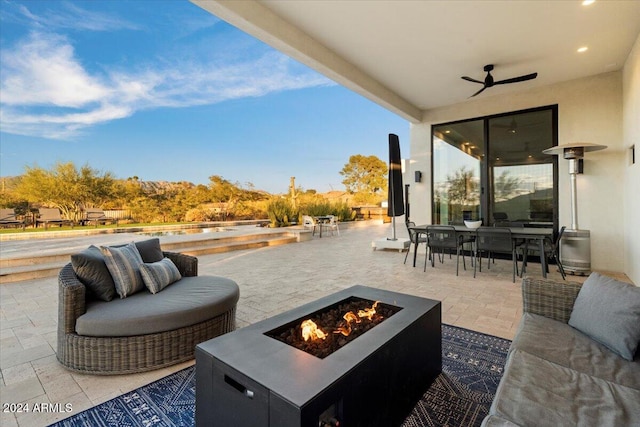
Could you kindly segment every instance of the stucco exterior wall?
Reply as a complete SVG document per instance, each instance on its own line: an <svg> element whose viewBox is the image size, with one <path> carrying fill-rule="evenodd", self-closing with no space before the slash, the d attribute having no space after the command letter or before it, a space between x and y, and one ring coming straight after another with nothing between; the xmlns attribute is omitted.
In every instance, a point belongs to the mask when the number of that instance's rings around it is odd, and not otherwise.
<svg viewBox="0 0 640 427"><path fill-rule="evenodd" d="M623 145L627 151L624 173L625 190L624 195L624 218L625 228L624 232L625 248L624 268L627 275L636 285L640 286L640 34L623 68ZM635 164L631 164L631 156L630 147L635 144L636 160Z"/></svg>
<svg viewBox="0 0 640 427"><path fill-rule="evenodd" d="M431 125L436 124L549 105L558 104L559 127L558 132L559 145L574 142L589 142L607 145L609 149L586 154L584 160L585 173L577 178L578 224L580 229L591 230L591 264L593 269L608 271L624 272L626 259L624 202L628 144L624 142L623 134L622 89L622 72L618 71L539 88L535 88L510 95L484 96L464 103L426 111L422 123L411 126L411 171L423 170L423 183L410 183L411 218L417 223L431 223ZM571 226L570 181L568 171L568 161L559 159L559 225Z"/></svg>

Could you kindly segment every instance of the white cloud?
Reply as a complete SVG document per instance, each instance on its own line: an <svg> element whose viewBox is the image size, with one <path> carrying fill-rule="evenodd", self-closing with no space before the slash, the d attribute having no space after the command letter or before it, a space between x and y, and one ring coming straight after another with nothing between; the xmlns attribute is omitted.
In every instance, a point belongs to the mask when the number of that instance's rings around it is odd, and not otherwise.
<svg viewBox="0 0 640 427"><path fill-rule="evenodd" d="M104 98L108 90L98 79L89 75L77 61L74 57L73 47L62 37L50 34L32 33L29 39L17 45L15 49L2 53L2 78L1 82L2 98L2 104L13 106L44 105L52 105L64 107L80 107Z"/></svg>
<svg viewBox="0 0 640 427"><path fill-rule="evenodd" d="M17 14L13 14L13 19L19 19L20 16L27 19L30 25L44 29L65 29L99 31L107 31L127 29L130 30L139 30L138 25L109 14L91 11L82 8L77 5L70 2L61 3L61 7L56 9L49 9L40 14L34 13L26 5L17 5Z"/></svg>
<svg viewBox="0 0 640 427"><path fill-rule="evenodd" d="M304 68L282 54L271 51L256 59L246 59L241 62L222 65L214 63L182 62L155 64L138 64L137 70L106 69L101 73L92 73L86 69L75 55L74 48L66 38L48 33L32 33L29 38L2 52L3 59L0 70L0 125L3 132L57 139L72 139L91 126L130 116L141 110L166 107L185 107L217 103L233 99L262 96L275 92L334 84L329 80Z"/></svg>

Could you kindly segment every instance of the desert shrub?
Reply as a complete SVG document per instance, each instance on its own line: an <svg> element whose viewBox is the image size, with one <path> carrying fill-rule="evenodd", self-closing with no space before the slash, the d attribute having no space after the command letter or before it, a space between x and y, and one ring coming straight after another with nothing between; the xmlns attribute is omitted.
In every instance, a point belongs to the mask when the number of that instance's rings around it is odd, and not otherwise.
<svg viewBox="0 0 640 427"><path fill-rule="evenodd" d="M202 222L211 221L215 219L215 214L212 210L208 208L199 207L197 208L189 209L185 215L185 221L190 222Z"/></svg>
<svg viewBox="0 0 640 427"><path fill-rule="evenodd" d="M301 206L300 211L303 215L317 216L334 215L340 221L352 221L355 217L355 212L344 202L337 202L333 203L326 201L315 201Z"/></svg>
<svg viewBox="0 0 640 427"><path fill-rule="evenodd" d="M300 210L306 215L315 216L332 215L332 207L330 202L326 201L316 201L303 205Z"/></svg>
<svg viewBox="0 0 640 427"><path fill-rule="evenodd" d="M298 213L289 201L285 199L278 198L272 200L267 207L267 212L270 223L270 227L282 227L291 225L291 221L296 221L298 217Z"/></svg>
<svg viewBox="0 0 640 427"><path fill-rule="evenodd" d="M236 206L234 210L233 215L235 219L263 219L268 217L267 210L268 201L240 201Z"/></svg>
<svg viewBox="0 0 640 427"><path fill-rule="evenodd" d="M352 210L350 206L349 206L344 202L338 202L332 205L332 214L338 218L338 220L343 222L346 221L351 221L355 220L356 212Z"/></svg>

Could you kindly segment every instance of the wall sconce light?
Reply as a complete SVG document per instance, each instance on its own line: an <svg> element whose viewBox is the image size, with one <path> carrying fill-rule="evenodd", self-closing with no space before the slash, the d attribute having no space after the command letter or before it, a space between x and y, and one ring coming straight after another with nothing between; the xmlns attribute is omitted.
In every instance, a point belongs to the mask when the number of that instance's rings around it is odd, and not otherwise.
<svg viewBox="0 0 640 427"><path fill-rule="evenodd" d="M422 180L422 172L420 171L415 171L415 181L416 183L420 183Z"/></svg>

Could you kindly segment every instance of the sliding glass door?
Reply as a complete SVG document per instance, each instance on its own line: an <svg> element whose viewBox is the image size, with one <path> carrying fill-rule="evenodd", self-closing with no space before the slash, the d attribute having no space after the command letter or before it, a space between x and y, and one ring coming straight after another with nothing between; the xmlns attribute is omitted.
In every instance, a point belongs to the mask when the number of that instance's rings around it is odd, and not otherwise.
<svg viewBox="0 0 640 427"><path fill-rule="evenodd" d="M484 139L484 126L482 120L475 120L435 127L433 133L433 210L435 224L448 224L456 222L460 222L464 219L475 219L483 217L483 211L481 201L481 187L482 164L485 146Z"/></svg>
<svg viewBox="0 0 640 427"><path fill-rule="evenodd" d="M433 222L439 224L457 224L466 219L482 219L485 226L506 221L524 223L531 226L554 226L557 222L557 162L554 156L542 154L542 150L557 145L557 106L542 108L433 126L432 138L433 156Z"/></svg>

